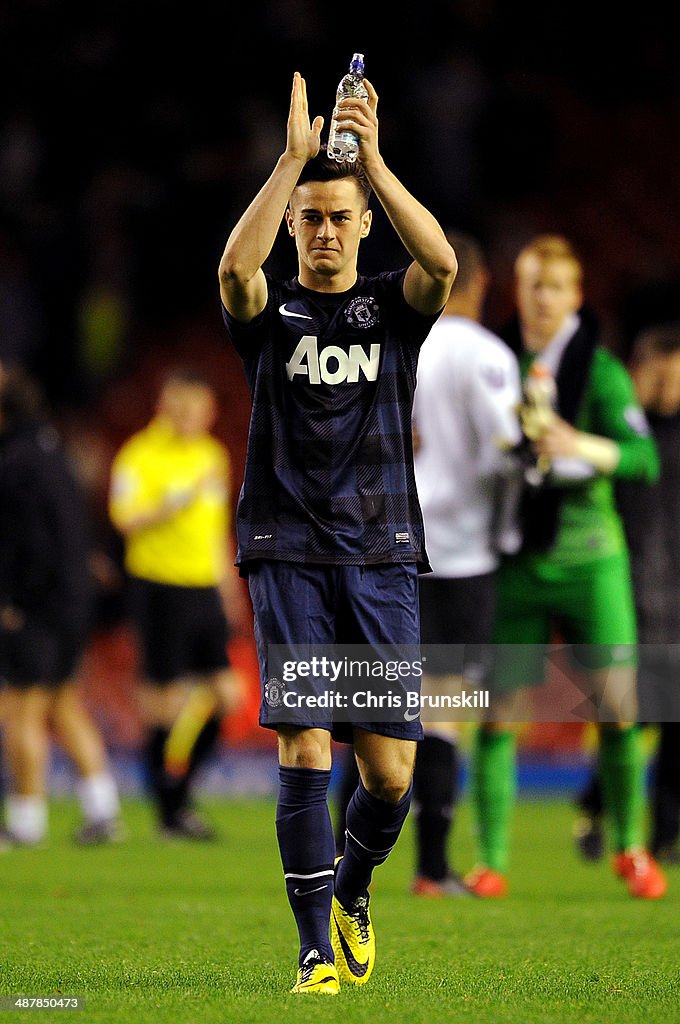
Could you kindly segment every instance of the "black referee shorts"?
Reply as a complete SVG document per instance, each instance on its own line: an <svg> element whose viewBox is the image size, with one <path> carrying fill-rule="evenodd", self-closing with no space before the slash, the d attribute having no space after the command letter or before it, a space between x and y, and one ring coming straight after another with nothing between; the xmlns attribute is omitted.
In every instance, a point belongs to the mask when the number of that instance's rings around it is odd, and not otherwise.
<svg viewBox="0 0 680 1024"><path fill-rule="evenodd" d="M132 577L130 581L130 614L136 629L141 652L143 672L148 681L163 685L189 675L203 675L228 667L229 663L227 648L229 633L219 593L216 587L190 587L169 585Z"/></svg>

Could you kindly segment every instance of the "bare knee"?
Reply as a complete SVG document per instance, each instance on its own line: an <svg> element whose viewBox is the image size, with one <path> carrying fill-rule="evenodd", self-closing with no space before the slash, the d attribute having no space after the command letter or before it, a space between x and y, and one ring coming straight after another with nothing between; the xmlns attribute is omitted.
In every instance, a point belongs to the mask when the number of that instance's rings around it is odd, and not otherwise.
<svg viewBox="0 0 680 1024"><path fill-rule="evenodd" d="M354 742L358 768L364 785L373 796L387 803L397 803L405 796L411 786L416 752L416 742L408 740L404 740L372 733L357 727L355 731Z"/></svg>
<svg viewBox="0 0 680 1024"><path fill-rule="evenodd" d="M389 804L396 804L406 795L411 785L415 760L410 751L404 751L404 756L397 759L392 759L391 763L374 765L360 761L359 766L364 785L371 795Z"/></svg>
<svg viewBox="0 0 680 1024"><path fill-rule="evenodd" d="M281 766L286 767L318 769L330 770L331 764L330 733L322 729L299 729L288 727L282 727L278 731L279 762Z"/></svg>
<svg viewBox="0 0 680 1024"><path fill-rule="evenodd" d="M407 793L411 784L411 774L406 775L384 777L370 776L364 783L371 795L389 804L397 804Z"/></svg>

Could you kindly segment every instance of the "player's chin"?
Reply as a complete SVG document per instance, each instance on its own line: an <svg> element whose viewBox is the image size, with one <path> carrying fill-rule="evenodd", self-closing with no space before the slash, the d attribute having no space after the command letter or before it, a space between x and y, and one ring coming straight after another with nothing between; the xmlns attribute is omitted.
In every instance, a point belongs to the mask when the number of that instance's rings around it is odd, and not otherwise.
<svg viewBox="0 0 680 1024"><path fill-rule="evenodd" d="M341 266L340 260L337 253L329 253L314 253L311 262L313 269L320 274L331 274L337 272Z"/></svg>

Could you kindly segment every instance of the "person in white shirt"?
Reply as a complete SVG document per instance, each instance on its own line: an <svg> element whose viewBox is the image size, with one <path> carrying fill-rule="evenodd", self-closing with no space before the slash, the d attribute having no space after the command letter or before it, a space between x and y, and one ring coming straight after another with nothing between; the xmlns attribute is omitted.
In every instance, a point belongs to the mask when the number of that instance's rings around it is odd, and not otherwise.
<svg viewBox="0 0 680 1024"><path fill-rule="evenodd" d="M424 520L426 545L433 572L419 577L421 640L426 658L422 694L433 696L484 688L494 617L496 572L500 550L515 551L520 539L515 523L513 495L517 490L515 465L507 452L522 440L517 411L522 396L517 360L508 346L480 323L490 278L483 252L477 240L458 232L446 233L458 256L459 270L446 309L421 348L414 405L415 475ZM424 738L418 749L414 777L417 867L411 891L417 896L436 897L467 894L468 890L450 866L447 851L457 790L458 763L456 711L436 712L423 708Z"/></svg>

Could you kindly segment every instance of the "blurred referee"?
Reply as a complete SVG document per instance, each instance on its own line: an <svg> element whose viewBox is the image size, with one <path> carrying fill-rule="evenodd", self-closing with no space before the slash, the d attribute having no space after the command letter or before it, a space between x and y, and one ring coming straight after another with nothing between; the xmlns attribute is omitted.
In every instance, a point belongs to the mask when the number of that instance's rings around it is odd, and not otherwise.
<svg viewBox="0 0 680 1024"><path fill-rule="evenodd" d="M129 577L130 609L142 658L141 711L148 729L147 758L150 785L163 836L203 840L215 838L214 830L191 805L191 786L197 772L217 743L222 713L234 709L239 699L239 679L229 664L227 611L237 598L234 577L227 574L228 557L230 460L226 447L211 434L217 411L216 395L208 379L189 367L171 370L161 388L155 416L145 428L131 436L117 453L112 466L109 509L112 522L125 538L125 567Z"/></svg>

